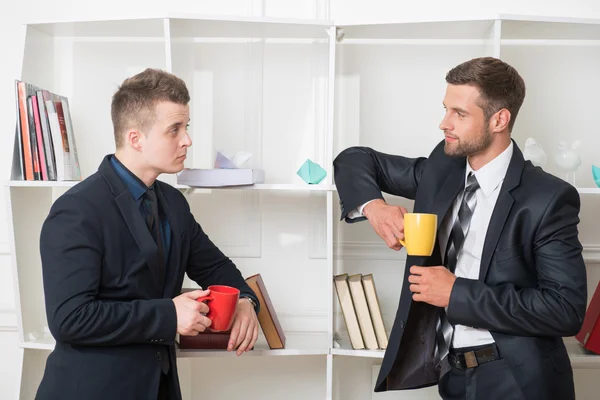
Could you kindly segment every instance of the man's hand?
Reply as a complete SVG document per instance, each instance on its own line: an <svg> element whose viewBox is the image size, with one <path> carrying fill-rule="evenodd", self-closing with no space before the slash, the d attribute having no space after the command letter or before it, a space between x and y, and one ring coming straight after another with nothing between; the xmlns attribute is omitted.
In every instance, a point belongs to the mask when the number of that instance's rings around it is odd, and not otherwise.
<svg viewBox="0 0 600 400"><path fill-rule="evenodd" d="M378 199L371 202L364 207L363 213L367 218L378 236L382 238L391 249L398 251L403 247L398 240L404 239L404 214L408 212L404 207L388 205L383 199Z"/></svg>
<svg viewBox="0 0 600 400"><path fill-rule="evenodd" d="M257 340L258 336L258 319L254 308L250 302L246 299L239 299L232 325L229 343L227 350L231 351L236 348L238 356L252 348Z"/></svg>
<svg viewBox="0 0 600 400"><path fill-rule="evenodd" d="M413 300L421 302L425 302L438 307L448 307L451 292L456 278L445 266L426 267L416 266L411 266L410 271L411 275L409 275L408 280L411 284L410 289L413 294Z"/></svg>
<svg viewBox="0 0 600 400"><path fill-rule="evenodd" d="M196 301L197 298L205 296L209 294L210 290L196 290L194 291L184 293L174 298L173 301L175 305L177 317L177 333L186 336L196 336L199 332L203 332L206 328L210 326L212 321L201 313L206 313L210 310L205 303Z"/></svg>

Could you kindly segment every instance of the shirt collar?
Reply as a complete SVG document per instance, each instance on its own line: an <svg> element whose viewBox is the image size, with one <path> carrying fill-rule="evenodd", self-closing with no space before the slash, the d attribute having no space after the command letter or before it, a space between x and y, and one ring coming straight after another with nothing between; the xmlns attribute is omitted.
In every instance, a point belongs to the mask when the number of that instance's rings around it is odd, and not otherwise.
<svg viewBox="0 0 600 400"><path fill-rule="evenodd" d="M134 200L139 200L146 192L148 188L143 181L142 181L126 167L119 161L115 155L110 157L110 162L113 167L118 175L122 180L130 192Z"/></svg>
<svg viewBox="0 0 600 400"><path fill-rule="evenodd" d="M495 158L477 171L473 171L467 159L466 163L465 186L469 173L473 172L486 198L489 197L494 191L503 181L512 157L513 151L513 143L511 139L509 146Z"/></svg>

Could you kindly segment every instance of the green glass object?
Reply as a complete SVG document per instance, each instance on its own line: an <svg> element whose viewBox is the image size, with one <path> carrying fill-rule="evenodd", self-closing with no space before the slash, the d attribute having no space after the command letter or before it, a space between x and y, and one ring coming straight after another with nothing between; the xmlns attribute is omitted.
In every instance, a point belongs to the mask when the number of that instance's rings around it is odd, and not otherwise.
<svg viewBox="0 0 600 400"><path fill-rule="evenodd" d="M593 178L597 186L600 187L600 168L594 165L592 165L592 172Z"/></svg>
<svg viewBox="0 0 600 400"><path fill-rule="evenodd" d="M299 169L297 173L306 183L311 184L318 184L324 179L326 175L326 171L318 164L313 162L308 158Z"/></svg>

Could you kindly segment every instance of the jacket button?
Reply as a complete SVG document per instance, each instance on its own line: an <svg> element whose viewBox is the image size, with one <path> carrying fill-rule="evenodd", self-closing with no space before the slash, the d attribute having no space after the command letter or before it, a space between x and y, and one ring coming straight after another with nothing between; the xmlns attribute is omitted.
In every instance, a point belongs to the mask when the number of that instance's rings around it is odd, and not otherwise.
<svg viewBox="0 0 600 400"><path fill-rule="evenodd" d="M405 325L405 322L404 321L400 321L400 328L403 329L404 329Z"/></svg>

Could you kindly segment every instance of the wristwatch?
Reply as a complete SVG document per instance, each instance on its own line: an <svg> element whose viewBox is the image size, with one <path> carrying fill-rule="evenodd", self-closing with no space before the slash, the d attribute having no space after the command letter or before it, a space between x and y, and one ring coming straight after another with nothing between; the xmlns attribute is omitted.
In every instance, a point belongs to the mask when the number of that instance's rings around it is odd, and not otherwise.
<svg viewBox="0 0 600 400"><path fill-rule="evenodd" d="M257 305L255 301L251 297L247 296L244 296L240 298L242 298L248 300L255 310L256 310Z"/></svg>

